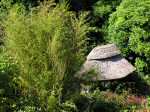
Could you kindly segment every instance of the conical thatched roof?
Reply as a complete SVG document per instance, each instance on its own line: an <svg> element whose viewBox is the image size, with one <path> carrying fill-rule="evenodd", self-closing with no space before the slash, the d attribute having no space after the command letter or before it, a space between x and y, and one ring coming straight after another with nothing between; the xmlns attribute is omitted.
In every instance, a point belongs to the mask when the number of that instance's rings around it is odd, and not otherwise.
<svg viewBox="0 0 150 112"><path fill-rule="evenodd" d="M120 54L120 50L113 44L106 44L108 45L99 46L95 47L89 54L87 57L87 60L99 59L103 59L118 55Z"/></svg>
<svg viewBox="0 0 150 112"><path fill-rule="evenodd" d="M134 71L135 69L127 60L121 57L120 52L114 44L108 44L110 45L99 46L93 49L88 56L86 61L79 72L77 72L76 76L81 79L86 80L94 81L99 80L108 80L117 79L125 77Z"/></svg>

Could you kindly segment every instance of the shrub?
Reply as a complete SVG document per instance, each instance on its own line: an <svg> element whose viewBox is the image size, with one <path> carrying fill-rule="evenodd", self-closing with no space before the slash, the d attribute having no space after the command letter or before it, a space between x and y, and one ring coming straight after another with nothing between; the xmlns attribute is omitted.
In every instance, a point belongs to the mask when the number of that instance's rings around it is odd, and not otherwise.
<svg viewBox="0 0 150 112"><path fill-rule="evenodd" d="M17 84L18 83L14 80L17 78L17 75L16 75L18 72L17 66L15 62L6 54L4 48L3 49L1 45L0 48L0 111L4 112L5 111L10 111L14 109L15 107L16 102L17 104L16 100L18 99L19 90Z"/></svg>
<svg viewBox="0 0 150 112"><path fill-rule="evenodd" d="M108 39L115 43L121 48L123 55L130 59L132 63L134 63L137 68L137 71L141 73L148 74L150 73L150 35L149 31L150 27L150 13L149 15L150 9L150 1L148 0L135 0L137 1L131 0L124 0L117 9L117 11L112 14L109 20L108 35Z"/></svg>
<svg viewBox="0 0 150 112"><path fill-rule="evenodd" d="M38 96L38 102L34 102L35 105L40 105L43 111L47 111L48 107L48 101L47 100L49 96L53 95L56 99L54 103L60 103L60 97L63 86L66 82L71 83L71 81L68 82L68 80L72 79L73 75L80 67L85 57L84 57L86 50L86 40L87 40L86 36L89 31L89 27L86 21L86 14L82 14L77 18L73 12L69 12L66 4L59 4L55 6L54 2L48 1L50 2L45 2L38 7L32 8L29 14L25 11L25 8L21 5L16 5L11 9L7 20L5 23L6 38L5 39L5 45L8 51L8 52L19 65L21 73L19 75L21 81L20 86L24 94L33 97ZM69 90L69 88L66 89ZM50 105L56 105L52 104Z"/></svg>
<svg viewBox="0 0 150 112"><path fill-rule="evenodd" d="M121 0L111 0L113 1L107 0L100 0L96 2L93 7L94 11L94 15L95 15L102 18L107 19L108 19L109 14L110 14L114 11L115 11L117 6L120 4Z"/></svg>
<svg viewBox="0 0 150 112"><path fill-rule="evenodd" d="M108 20L109 16L115 11L116 11L116 7L120 4L122 0L97 0L96 4L95 2L94 4L92 8L93 8L92 13L92 17L91 15L92 20L91 24L92 22L93 25L98 27L97 30L98 28L100 29L96 32L92 32L91 36L90 36L93 41L94 39L95 43L99 44L106 43L106 39L105 38L107 34Z"/></svg>

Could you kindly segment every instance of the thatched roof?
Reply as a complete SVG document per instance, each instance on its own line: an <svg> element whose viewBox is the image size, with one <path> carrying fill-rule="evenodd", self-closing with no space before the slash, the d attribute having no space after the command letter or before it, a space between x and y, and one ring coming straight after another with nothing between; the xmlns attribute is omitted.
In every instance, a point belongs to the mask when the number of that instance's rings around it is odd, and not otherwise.
<svg viewBox="0 0 150 112"><path fill-rule="evenodd" d="M108 44L110 45L105 45L100 47L100 46L93 49L88 56L86 61L79 72L77 72L76 76L81 79L86 80L94 81L99 80L106 80L119 79L125 77L134 71L135 69L129 62L120 55L120 52L114 44ZM103 50L104 49L106 50ZM97 55L94 55L95 54Z"/></svg>
<svg viewBox="0 0 150 112"><path fill-rule="evenodd" d="M120 54L120 50L113 44L106 44L108 45L99 46L95 47L89 54L87 57L87 60L99 59L103 59L118 55Z"/></svg>

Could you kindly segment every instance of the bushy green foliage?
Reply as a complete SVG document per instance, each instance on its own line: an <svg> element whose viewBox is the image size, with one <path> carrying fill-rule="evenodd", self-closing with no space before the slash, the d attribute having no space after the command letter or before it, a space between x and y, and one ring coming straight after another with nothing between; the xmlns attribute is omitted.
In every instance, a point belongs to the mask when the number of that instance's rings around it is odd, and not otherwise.
<svg viewBox="0 0 150 112"><path fill-rule="evenodd" d="M8 11L11 7L12 0L1 0L0 3L0 13L1 11L0 16L0 21L5 18L6 14L7 16Z"/></svg>
<svg viewBox="0 0 150 112"><path fill-rule="evenodd" d="M150 74L150 36L149 32L150 26L149 22L150 18L150 4L149 0L95 0L91 1L81 0L71 0L72 7L70 9L68 5L69 4L62 2L66 0L43 0L39 6L40 0L1 0L0 3L0 111L5 112L5 111L12 112L95 112L103 111L110 112L114 111L116 112L126 108L133 109L134 107L127 104L127 97L132 92L140 94L149 92L147 91L143 91L146 87L143 88L142 83L138 80L134 78L132 79L137 80L133 83L128 80L124 81L110 81L107 83L103 82L99 83L83 82L88 83L88 87L83 88L80 80L74 78L74 75L80 68L85 59L85 54L93 47L93 43L99 43L106 42L105 37L108 32L108 42L114 42L121 48L123 55L127 57L136 66L138 73L147 74L143 79L150 83L150 77L147 75ZM86 10L91 9L91 5L96 1L98 1L92 6L94 10L91 10L90 16L91 22L88 17L88 22L94 26L99 27L91 29L91 28L87 22L87 14L79 11L80 10ZM129 82L134 89L129 93L123 92L127 90ZM68 11L73 9L78 12ZM121 2L121 5L116 9L116 8ZM89 36L91 40L87 40ZM62 4L55 4L59 2ZM91 30L90 35L87 36ZM135 89L135 82L137 87ZM111 91L115 92L117 93L112 93ZM139 90L134 90L139 88Z"/></svg>
<svg viewBox="0 0 150 112"><path fill-rule="evenodd" d="M81 111L87 110L84 112L89 112L87 111L93 112L91 111L95 112L98 112L100 110L103 112L120 112L120 110L127 107L126 103L127 93L128 92L121 93L123 94L118 94L107 91L100 91L98 88L93 91L89 91L91 92L83 94L77 99L76 100L77 104L79 107Z"/></svg>
<svg viewBox="0 0 150 112"><path fill-rule="evenodd" d="M117 9L117 11L112 14L109 20L108 34L109 32L108 39L117 44L121 49L123 54L127 57L131 57L132 62L134 63L137 68L138 73L139 72L143 72L145 74L149 74L150 72L150 35L149 31L150 27L150 13L149 15L150 9L150 1L148 0L135 0L137 1L131 0L124 0L121 4Z"/></svg>
<svg viewBox="0 0 150 112"><path fill-rule="evenodd" d="M110 14L114 11L115 11L117 6L118 6L121 1L122 0L110 0L112 1L108 0L100 0L96 2L93 7L94 11L94 15L95 15L102 18L107 19L109 15Z"/></svg>
<svg viewBox="0 0 150 112"><path fill-rule="evenodd" d="M9 11L13 5L14 4L16 3L19 4L22 2L19 0L1 0L0 3L0 13L1 11L0 16L0 21L4 20L5 18L6 20L6 17Z"/></svg>
<svg viewBox="0 0 150 112"><path fill-rule="evenodd" d="M10 111L14 108L15 108L15 104L17 103L16 101L19 97L16 95L19 94L16 81L15 80L17 77L18 70L16 65L11 58L12 57L10 57L5 53L4 52L4 47L3 49L1 45L0 50L0 110L1 112Z"/></svg>
<svg viewBox="0 0 150 112"><path fill-rule="evenodd" d="M14 4L23 4L26 9L30 9L32 7L36 5L38 5L39 0L1 0L0 3L0 40L1 38L1 34L3 33L2 30L3 32L2 28L3 30L2 24L6 19L10 9L12 8Z"/></svg>
<svg viewBox="0 0 150 112"><path fill-rule="evenodd" d="M91 15L92 21L92 23L95 27L96 25L98 30L99 29L95 34L94 32L94 36L92 33L91 38L94 39L95 39L95 43L102 44L102 43L106 43L106 39L105 38L107 34L108 20L110 15L115 11L116 11L116 7L120 4L122 0L97 0L97 2L91 7L93 8L92 13L92 17Z"/></svg>
<svg viewBox="0 0 150 112"><path fill-rule="evenodd" d="M66 82L66 80L72 79L73 75L80 67L84 60L84 56L86 51L86 42L87 38L86 35L89 31L89 27L86 21L86 14L82 14L77 18L73 12L69 12L66 4L55 5L53 2L49 1L50 2L45 2L36 8L32 8L29 14L27 13L22 5L16 5L11 9L6 22L5 23L5 33L6 31L5 45L7 49L9 55L11 55L15 61L19 64L20 70L19 78L20 82L20 87L24 95L35 97L38 96L37 102L34 102L34 105L37 104L41 107L42 111L53 111L56 106L53 106L59 104L61 100L60 97L63 86Z"/></svg>

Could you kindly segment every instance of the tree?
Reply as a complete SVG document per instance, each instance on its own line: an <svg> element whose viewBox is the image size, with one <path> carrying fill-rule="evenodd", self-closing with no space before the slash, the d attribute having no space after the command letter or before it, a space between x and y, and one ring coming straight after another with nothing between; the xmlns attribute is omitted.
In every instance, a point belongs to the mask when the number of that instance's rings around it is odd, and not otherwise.
<svg viewBox="0 0 150 112"><path fill-rule="evenodd" d="M115 43L121 48L123 55L127 57L129 59L131 59L131 62L134 63L137 68L138 72L146 74L150 74L150 32L149 34L150 26L150 13L149 15L150 9L150 1L148 0L124 0L117 9L110 17L109 21L108 34L108 39Z"/></svg>

